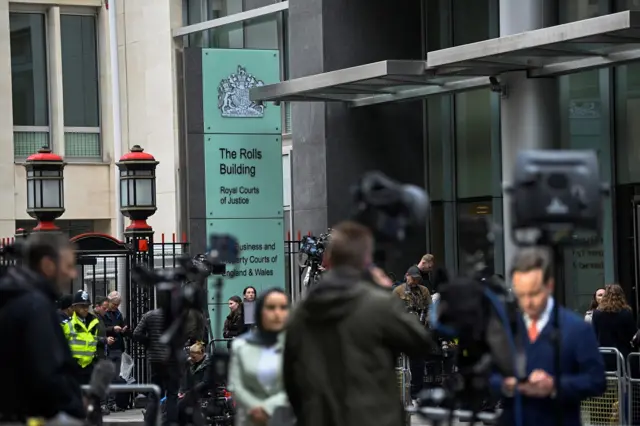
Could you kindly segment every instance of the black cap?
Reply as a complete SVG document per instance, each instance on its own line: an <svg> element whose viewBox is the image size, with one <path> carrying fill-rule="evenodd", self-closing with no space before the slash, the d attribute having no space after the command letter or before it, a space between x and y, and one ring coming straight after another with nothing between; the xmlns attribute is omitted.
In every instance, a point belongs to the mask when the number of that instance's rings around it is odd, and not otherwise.
<svg viewBox="0 0 640 426"><path fill-rule="evenodd" d="M58 300L58 309L63 310L67 309L72 306L73 300L73 295L69 294L66 294L61 296Z"/></svg>
<svg viewBox="0 0 640 426"><path fill-rule="evenodd" d="M88 293L87 292L83 290L78 290L73 297L73 305L89 305L91 304Z"/></svg>
<svg viewBox="0 0 640 426"><path fill-rule="evenodd" d="M408 276L414 278L422 278L422 275L420 269L416 266L411 266L408 270L406 274L406 276Z"/></svg>

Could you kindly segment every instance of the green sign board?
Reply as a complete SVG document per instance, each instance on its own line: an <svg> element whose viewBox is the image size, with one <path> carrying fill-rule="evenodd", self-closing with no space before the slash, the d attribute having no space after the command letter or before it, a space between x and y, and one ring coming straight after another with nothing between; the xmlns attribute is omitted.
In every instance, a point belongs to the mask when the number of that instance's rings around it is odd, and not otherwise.
<svg viewBox="0 0 640 426"><path fill-rule="evenodd" d="M263 291L274 287L283 288L285 284L285 256L283 236L283 219L215 219L207 221L207 235L225 233L233 235L237 240L240 247L240 254L239 263L232 265L227 265L227 272L224 277L223 300L210 299L216 295L214 284L217 277L210 277L208 284L208 295L213 309L222 309L222 315L223 321L228 314L227 302L230 297L236 295L242 297L242 292L245 287L252 286L256 288L259 294ZM215 324L216 311L210 312L213 329L216 336L221 336L222 324Z"/></svg>
<svg viewBox="0 0 640 426"><path fill-rule="evenodd" d="M283 214L283 183L282 148L281 136L272 135L215 134L205 136L205 170L207 218L281 218Z"/></svg>
<svg viewBox="0 0 640 426"><path fill-rule="evenodd" d="M204 133L282 134L282 119L280 106L270 103L252 102L249 96L249 89L280 82L280 59L278 50L222 49L202 49L203 83L203 107Z"/></svg>

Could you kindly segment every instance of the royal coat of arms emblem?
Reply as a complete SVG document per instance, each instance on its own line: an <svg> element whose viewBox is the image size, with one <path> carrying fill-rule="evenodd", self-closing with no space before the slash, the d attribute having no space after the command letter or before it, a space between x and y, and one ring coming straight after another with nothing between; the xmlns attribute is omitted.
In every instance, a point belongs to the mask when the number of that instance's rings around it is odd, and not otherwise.
<svg viewBox="0 0 640 426"><path fill-rule="evenodd" d="M263 86L264 82L257 79L242 66L238 65L236 73L231 74L228 78L222 79L218 87L218 107L223 117L240 118L259 118L264 116L265 105L251 101L249 92L251 88Z"/></svg>

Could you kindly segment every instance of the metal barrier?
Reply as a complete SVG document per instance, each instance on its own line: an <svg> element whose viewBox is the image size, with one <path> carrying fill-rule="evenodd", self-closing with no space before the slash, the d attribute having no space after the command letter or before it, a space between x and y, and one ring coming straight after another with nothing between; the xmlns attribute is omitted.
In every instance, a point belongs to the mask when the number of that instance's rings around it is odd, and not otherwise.
<svg viewBox="0 0 640 426"><path fill-rule="evenodd" d="M636 352L628 355L626 362L628 388L627 413L627 418L630 424L637 424L640 420L640 377L638 377L638 372L640 365L640 353ZM634 369L634 361L636 365Z"/></svg>
<svg viewBox="0 0 640 426"><path fill-rule="evenodd" d="M402 404L405 409L406 414L405 421L405 425L410 425L411 421L411 413L406 409L413 408L413 404L411 396L411 374L408 355L401 354L397 359L396 370L397 378L400 391Z"/></svg>
<svg viewBox="0 0 640 426"><path fill-rule="evenodd" d="M157 414L157 418L156 425L160 425L162 417L161 416L160 401L162 396L160 387L156 385L152 384L138 384L126 385L110 384L107 393L109 394L113 393L136 392L152 392L155 394L157 403L156 406ZM88 391L92 388L88 385L83 385L82 388L83 391Z"/></svg>
<svg viewBox="0 0 640 426"><path fill-rule="evenodd" d="M626 425L628 410L626 409L627 403L628 384L627 365L623 356L616 348L602 347L599 352L605 357L610 356L615 356L616 362L616 369L606 372L606 389L603 395L599 397L592 398L582 401L581 406L581 412L582 424L585 426L608 425Z"/></svg>

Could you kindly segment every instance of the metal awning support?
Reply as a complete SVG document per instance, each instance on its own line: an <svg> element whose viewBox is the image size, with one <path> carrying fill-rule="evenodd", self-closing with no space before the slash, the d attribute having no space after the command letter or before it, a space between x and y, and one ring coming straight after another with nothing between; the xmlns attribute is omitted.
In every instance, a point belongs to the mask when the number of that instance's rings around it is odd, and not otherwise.
<svg viewBox="0 0 640 426"><path fill-rule="evenodd" d="M450 48L428 53L427 60L413 60L405 61L389 60L290 80L279 83L251 89L251 99L263 101L336 101L347 102L353 107L423 98L443 94L472 90L490 85L489 78L516 71L525 71L530 78L555 76L622 64L640 60L640 12L626 11L613 14Z"/></svg>

